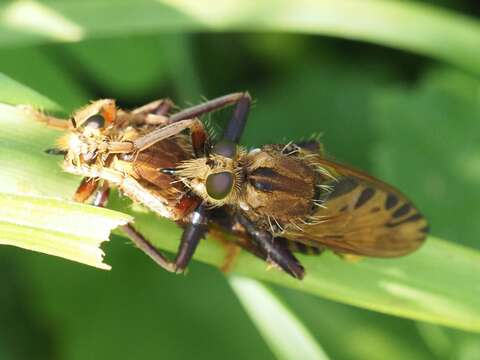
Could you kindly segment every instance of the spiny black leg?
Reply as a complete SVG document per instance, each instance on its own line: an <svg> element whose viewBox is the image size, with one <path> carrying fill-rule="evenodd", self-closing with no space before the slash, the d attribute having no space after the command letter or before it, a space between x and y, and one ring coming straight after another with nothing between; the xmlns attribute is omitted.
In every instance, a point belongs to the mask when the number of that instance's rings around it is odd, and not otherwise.
<svg viewBox="0 0 480 360"><path fill-rule="evenodd" d="M285 241L277 241L269 232L262 230L258 230L253 223L244 216L237 213L236 217L239 223L244 226L246 230L257 243L267 254L267 259L273 262L289 274L298 279L303 279L305 272L303 266L298 261L287 247Z"/></svg>
<svg viewBox="0 0 480 360"><path fill-rule="evenodd" d="M249 94L245 93L243 97L239 99L234 111L233 115L227 126L223 135L223 139L235 143L237 145L243 133L248 117L251 102L251 98Z"/></svg>
<svg viewBox="0 0 480 360"><path fill-rule="evenodd" d="M250 110L251 96L246 92L243 97L239 99L235 108L234 113L227 126L224 132L222 140L220 141L214 146L213 151L216 154L233 159L236 155L237 146L244 130L248 118L249 108Z"/></svg>
<svg viewBox="0 0 480 360"><path fill-rule="evenodd" d="M175 269L177 273L183 272L188 265L192 257L199 242L204 236L207 230L207 217L206 210L202 204L192 213L192 222L187 225L183 232L179 248L175 262Z"/></svg>

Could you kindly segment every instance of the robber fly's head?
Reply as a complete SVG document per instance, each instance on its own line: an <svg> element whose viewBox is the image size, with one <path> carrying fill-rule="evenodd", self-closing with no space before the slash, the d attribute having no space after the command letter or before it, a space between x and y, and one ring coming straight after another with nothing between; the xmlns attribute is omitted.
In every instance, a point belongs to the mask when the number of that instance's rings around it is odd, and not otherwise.
<svg viewBox="0 0 480 360"><path fill-rule="evenodd" d="M239 196L244 176L242 168L242 161L245 156L245 150L233 143L223 140L214 146L206 156L194 159L183 161L174 171L174 175L184 183L189 188L211 206L222 206L226 204L231 204L236 202Z"/></svg>
<svg viewBox="0 0 480 360"><path fill-rule="evenodd" d="M110 99L102 99L94 102L81 109L74 114L71 119L72 125L72 129L59 139L57 148L65 153L65 160L76 166L93 163L102 150L102 145L108 137L108 130L114 122L116 117L116 110L115 101Z"/></svg>

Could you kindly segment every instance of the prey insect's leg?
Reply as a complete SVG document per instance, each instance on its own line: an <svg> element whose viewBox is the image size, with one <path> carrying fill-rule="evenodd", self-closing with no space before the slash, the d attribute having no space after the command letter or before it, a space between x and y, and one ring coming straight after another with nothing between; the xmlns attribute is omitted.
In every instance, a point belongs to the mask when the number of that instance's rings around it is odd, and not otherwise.
<svg viewBox="0 0 480 360"><path fill-rule="evenodd" d="M31 106L27 105L21 105L20 108L27 113L32 115L35 120L40 122L50 128L58 130L67 130L73 128L72 122L67 120L47 115L41 111L38 110Z"/></svg>
<svg viewBox="0 0 480 360"><path fill-rule="evenodd" d="M199 242L204 236L207 230L207 217L206 210L202 204L192 213L192 222L186 226L183 232L178 252L176 257L175 264L176 272L179 273L183 272L188 265L192 257Z"/></svg>
<svg viewBox="0 0 480 360"><path fill-rule="evenodd" d="M97 188L98 186L98 181L92 178L83 178L74 195L74 200L78 202L86 202L93 194Z"/></svg>
<svg viewBox="0 0 480 360"><path fill-rule="evenodd" d="M171 100L167 98L168 99L160 99L149 103L133 110L131 114L153 114L157 115L166 116L171 109L173 108L174 104Z"/></svg>
<svg viewBox="0 0 480 360"><path fill-rule="evenodd" d="M128 115L130 122L133 122L137 125L141 125L145 124L152 125L164 126L170 123L168 116L168 114L175 104L168 98L154 101L143 106L135 109L130 113Z"/></svg>
<svg viewBox="0 0 480 360"><path fill-rule="evenodd" d="M135 245L159 265L166 270L170 272L174 272L175 266L173 262L172 262L155 247L140 233L135 229L131 223L127 223L129 224L119 226L120 228L131 240ZM104 183L100 187L94 197L93 205L100 207L105 207L107 202L110 189L108 182L104 181Z"/></svg>
<svg viewBox="0 0 480 360"><path fill-rule="evenodd" d="M238 213L237 213L236 218L240 224L244 226L246 230L254 240L267 254L267 261L271 261L289 274L298 279L302 279L304 276L304 268L298 261L287 247L283 241L277 241L269 232L262 230L258 230L252 222L244 216Z"/></svg>

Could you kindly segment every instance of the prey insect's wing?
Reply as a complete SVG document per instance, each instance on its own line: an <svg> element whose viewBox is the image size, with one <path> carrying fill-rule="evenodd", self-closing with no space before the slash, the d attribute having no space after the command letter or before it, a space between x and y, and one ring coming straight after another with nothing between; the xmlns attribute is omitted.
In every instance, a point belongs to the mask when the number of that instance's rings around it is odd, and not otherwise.
<svg viewBox="0 0 480 360"><path fill-rule="evenodd" d="M315 212L313 222L303 224L299 227L290 227L286 235L290 239L304 244L321 248L327 247L339 253L353 254L377 257L393 257L407 254L418 248L424 241L428 232L428 225L426 220L410 201L396 189L364 173L340 164L323 159L319 159L318 164L335 174L336 179L328 182L332 190L325 193L320 199L322 203Z"/></svg>

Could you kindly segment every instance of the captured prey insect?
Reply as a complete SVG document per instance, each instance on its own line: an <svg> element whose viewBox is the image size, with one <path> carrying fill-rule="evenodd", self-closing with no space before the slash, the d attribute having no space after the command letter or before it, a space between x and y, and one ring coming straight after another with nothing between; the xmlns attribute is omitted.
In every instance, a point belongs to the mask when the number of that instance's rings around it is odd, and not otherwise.
<svg viewBox="0 0 480 360"><path fill-rule="evenodd" d="M94 205L105 206L110 186L117 186L124 194L162 216L174 220L184 228L176 259L172 262L130 225L122 227L134 243L165 269L176 272L184 272L200 240L207 232L234 235L236 244L300 280L306 272L293 253L318 253L328 248L336 253L378 257L393 257L405 255L417 249L424 241L429 230L426 220L408 199L392 187L362 172L329 160L322 153L320 144L315 140L296 143L266 145L249 151L239 144L249 113L251 99L248 93L234 93L174 113L171 100L159 100L129 112L117 109L113 100L99 100L75 113L70 122L62 122L58 119L42 115L37 118L51 126L63 128L67 132L51 152L65 154L63 170L85 177L75 195L77 201L85 201L95 194ZM213 143L198 117L234 103L235 109L220 141Z"/></svg>

